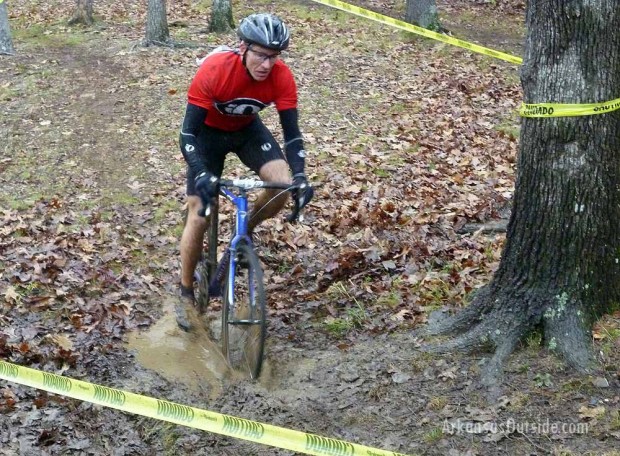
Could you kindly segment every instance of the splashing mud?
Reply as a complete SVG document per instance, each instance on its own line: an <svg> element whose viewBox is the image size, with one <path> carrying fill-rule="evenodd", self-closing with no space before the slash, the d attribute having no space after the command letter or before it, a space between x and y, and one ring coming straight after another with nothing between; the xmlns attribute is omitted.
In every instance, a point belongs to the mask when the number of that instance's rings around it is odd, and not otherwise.
<svg viewBox="0 0 620 456"><path fill-rule="evenodd" d="M133 333L129 335L127 346L131 350L135 351L137 361L144 367L155 371L173 383L180 382L195 391L205 393L213 399L221 393L223 381L230 376L229 367L221 352L218 344L211 339L207 330L200 324L194 324L194 329L190 332L181 331L177 326L173 311L174 307L174 299L167 299L163 306L165 314L160 320L146 331ZM197 315L192 315L192 323L199 321Z"/></svg>

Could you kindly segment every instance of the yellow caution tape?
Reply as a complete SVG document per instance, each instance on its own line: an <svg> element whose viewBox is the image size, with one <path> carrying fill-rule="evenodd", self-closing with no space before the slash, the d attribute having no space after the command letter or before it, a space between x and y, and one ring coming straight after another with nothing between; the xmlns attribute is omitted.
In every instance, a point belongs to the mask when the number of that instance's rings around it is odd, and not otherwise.
<svg viewBox="0 0 620 456"><path fill-rule="evenodd" d="M387 16L336 0L312 0L312 1L366 18L410 32L470 50L485 55L493 57L517 64L522 64L522 58L518 57L461 40L416 26ZM609 102L586 104L556 104L552 103L530 104L523 104L520 110L520 115L524 117L552 117L583 116L608 113L620 109L620 98Z"/></svg>
<svg viewBox="0 0 620 456"><path fill-rule="evenodd" d="M336 0L312 0L315 2L348 12L366 18L400 29L426 37L467 49L475 52L517 64L522 64L522 58L471 43L442 34L428 30L424 28L371 11Z"/></svg>
<svg viewBox="0 0 620 456"><path fill-rule="evenodd" d="M551 103L529 104L523 103L520 109L520 115L523 117L532 117L543 118L556 117L583 116L601 114L612 112L620 109L620 98L614 100L602 103L580 104L557 104Z"/></svg>
<svg viewBox="0 0 620 456"><path fill-rule="evenodd" d="M135 394L25 367L0 360L0 378L9 381L69 397L135 414L228 436L306 454L322 456L356 455L373 456L408 456L403 454L359 445L348 442L292 430L178 404Z"/></svg>

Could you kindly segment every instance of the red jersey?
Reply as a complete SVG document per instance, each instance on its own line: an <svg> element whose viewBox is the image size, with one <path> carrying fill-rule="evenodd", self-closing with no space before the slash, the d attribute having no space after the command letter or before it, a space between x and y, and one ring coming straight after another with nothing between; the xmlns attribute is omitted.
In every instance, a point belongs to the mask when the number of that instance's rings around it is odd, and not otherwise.
<svg viewBox="0 0 620 456"><path fill-rule="evenodd" d="M293 75L289 68L280 60L276 61L268 77L263 81L256 81L252 79L243 64L241 55L232 50L214 52L204 60L191 83L188 92L188 102L207 109L208 113L205 120L206 125L226 131L234 131L239 130L250 124L259 112L271 104L275 104L277 110L280 111L297 107L297 90Z"/></svg>

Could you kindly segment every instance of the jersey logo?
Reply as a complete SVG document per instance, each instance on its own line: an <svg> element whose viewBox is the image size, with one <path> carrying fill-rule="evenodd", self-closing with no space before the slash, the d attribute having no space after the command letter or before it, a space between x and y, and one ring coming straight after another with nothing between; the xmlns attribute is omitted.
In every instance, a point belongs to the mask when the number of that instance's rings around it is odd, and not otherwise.
<svg viewBox="0 0 620 456"><path fill-rule="evenodd" d="M224 102L217 102L213 104L219 112L226 115L241 116L248 116L256 114L267 107L268 105L258 100L250 98L239 98Z"/></svg>

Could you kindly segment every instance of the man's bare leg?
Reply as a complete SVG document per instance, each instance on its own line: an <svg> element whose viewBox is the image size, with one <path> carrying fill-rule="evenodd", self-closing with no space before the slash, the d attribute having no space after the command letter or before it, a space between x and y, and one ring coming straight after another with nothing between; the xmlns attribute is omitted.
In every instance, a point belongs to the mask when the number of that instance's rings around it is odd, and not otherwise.
<svg viewBox="0 0 620 456"><path fill-rule="evenodd" d="M248 224L248 228L250 232L259 224L265 220L274 216L284 207L288 199L288 192L282 192L282 190L263 190L255 202L250 217ZM260 179L267 182L280 183L290 183L289 168L285 160L272 160L263 165L259 172Z"/></svg>
<svg viewBox="0 0 620 456"><path fill-rule="evenodd" d="M198 211L203 207L199 196L188 196L188 215L181 239L180 247L181 263L181 285L187 288L193 287L194 277L194 270L202 254L204 235L208 226L206 218L198 215Z"/></svg>
<svg viewBox="0 0 620 456"><path fill-rule="evenodd" d="M191 329L191 324L187 314L187 308L193 306L194 302L193 284L194 280L194 271L202 253L204 234L208 225L207 219L198 215L198 211L203 207L199 196L188 196L188 213L186 222L181 239L180 247L181 265L181 285L179 302L175 310L178 324L181 328L187 331Z"/></svg>

